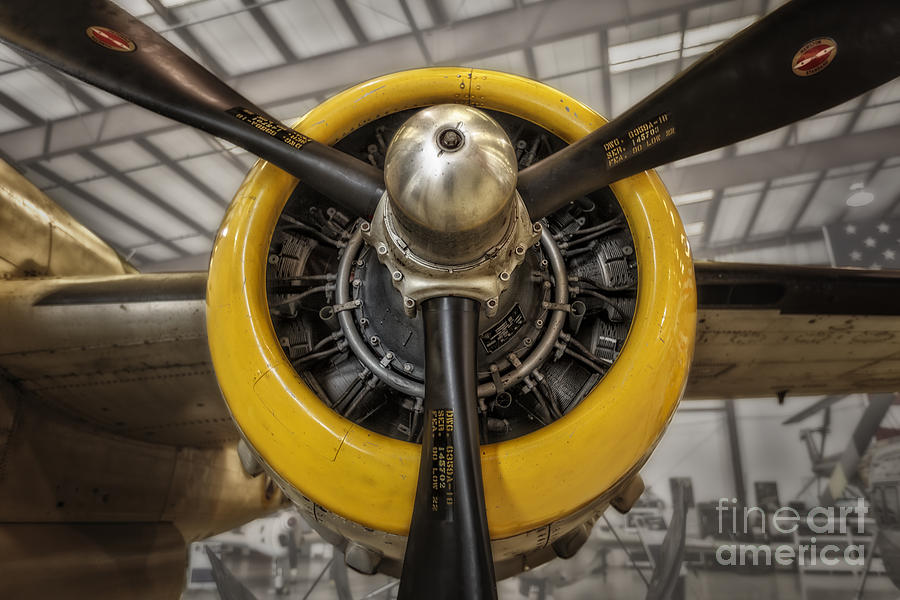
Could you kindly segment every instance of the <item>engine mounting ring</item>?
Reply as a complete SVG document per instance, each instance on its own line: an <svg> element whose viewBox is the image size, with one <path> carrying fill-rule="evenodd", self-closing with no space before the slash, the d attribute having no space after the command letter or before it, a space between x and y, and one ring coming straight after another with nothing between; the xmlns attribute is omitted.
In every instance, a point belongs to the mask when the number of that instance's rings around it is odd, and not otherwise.
<svg viewBox="0 0 900 600"><path fill-rule="evenodd" d="M360 305L351 296L351 271L364 242L361 228L358 226L342 251L335 284L335 303L333 309L352 353L372 372L393 389L416 398L424 397L424 383L414 380L392 370L370 351L353 319L352 310ZM568 281L564 260L555 240L547 227L542 227L539 242L547 256L554 280L554 300L550 309L551 315L539 341L528 354L512 371L500 377L500 389L493 379L479 384L477 397L484 398L496 395L521 381L548 359L563 328L567 312L559 307L568 306Z"/></svg>

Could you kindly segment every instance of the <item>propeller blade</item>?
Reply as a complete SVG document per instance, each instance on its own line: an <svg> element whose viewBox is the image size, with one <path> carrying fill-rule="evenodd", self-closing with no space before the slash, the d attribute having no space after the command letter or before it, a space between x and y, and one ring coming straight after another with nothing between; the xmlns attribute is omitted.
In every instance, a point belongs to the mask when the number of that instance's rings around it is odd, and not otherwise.
<svg viewBox="0 0 900 600"><path fill-rule="evenodd" d="M747 139L817 113L844 102L900 75L900 3L895 0L860 0L849 5L845 0L793 0L732 38L619 117L566 148L520 172L517 185L533 220L542 218L583 195L641 171Z"/></svg>
<svg viewBox="0 0 900 600"><path fill-rule="evenodd" d="M146 25L107 0L74 1L42 0L4 0L0 5L0 37L26 53L92 85L160 114L225 139L277 165L340 204L357 216L370 216L384 189L382 173L372 166L292 130L268 115Z"/></svg>
<svg viewBox="0 0 900 600"><path fill-rule="evenodd" d="M401 578L398 600L497 599L497 594L486 514L481 470L477 407L476 351L479 303L471 299L455 297L439 297L422 303L426 352L425 396L424 403L425 416L421 459L415 502Z"/></svg>

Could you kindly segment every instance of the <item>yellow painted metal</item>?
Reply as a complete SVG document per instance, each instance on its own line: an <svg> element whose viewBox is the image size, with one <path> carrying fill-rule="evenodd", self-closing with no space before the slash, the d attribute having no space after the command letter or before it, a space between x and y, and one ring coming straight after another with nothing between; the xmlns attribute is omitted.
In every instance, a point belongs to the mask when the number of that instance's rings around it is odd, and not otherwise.
<svg viewBox="0 0 900 600"><path fill-rule="evenodd" d="M696 293L688 241L674 206L655 172L645 172L612 185L634 235L639 272L637 311L623 351L609 372L581 404L559 421L521 438L482 447L482 462L489 527L493 539L511 536L551 523L592 502L642 465L659 439L682 394L692 356L696 321ZM222 390L240 429L267 464L304 495L329 510L368 527L404 536L408 530L419 463L419 446L375 434L344 419L321 402L297 376L279 346L268 313L265 295L265 263L274 225L297 180L262 161L250 171L227 214L215 244L208 286L208 327L212 357ZM459 102L514 114L545 127L570 143L606 122L588 107L545 85L513 75L473 69L432 68L379 77L332 97L300 119L295 128L322 142L332 143L371 120L404 109L444 102Z"/></svg>

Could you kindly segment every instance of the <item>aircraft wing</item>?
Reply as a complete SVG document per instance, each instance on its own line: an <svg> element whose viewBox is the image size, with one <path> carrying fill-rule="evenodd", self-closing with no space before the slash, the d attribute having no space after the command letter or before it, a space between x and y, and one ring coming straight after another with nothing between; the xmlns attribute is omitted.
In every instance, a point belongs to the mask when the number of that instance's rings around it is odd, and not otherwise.
<svg viewBox="0 0 900 600"><path fill-rule="evenodd" d="M207 349L205 321L205 273L76 277L8 281L0 290L0 328L7 334L0 338L0 367L26 394L82 421L125 437L163 444L206 447L237 441L238 435L219 392Z"/></svg>
<svg viewBox="0 0 900 600"><path fill-rule="evenodd" d="M235 448L239 436L222 400L209 362L205 326L205 274L137 275L133 267L16 172L0 161L0 522L0 597L96 597L175 598L184 587L186 543L229 529L279 508L283 498L271 479L245 474Z"/></svg>
<svg viewBox="0 0 900 600"><path fill-rule="evenodd" d="M686 398L774 397L780 394L803 395L895 391L900 387L900 271L896 271L698 262L695 266L698 289L698 328L694 359L686 391Z"/></svg>

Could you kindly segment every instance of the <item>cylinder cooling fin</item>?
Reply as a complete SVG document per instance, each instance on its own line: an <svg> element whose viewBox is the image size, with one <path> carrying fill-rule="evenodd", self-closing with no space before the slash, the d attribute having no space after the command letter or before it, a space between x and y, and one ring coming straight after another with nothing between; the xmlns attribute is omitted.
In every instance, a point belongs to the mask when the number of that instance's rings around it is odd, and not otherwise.
<svg viewBox="0 0 900 600"><path fill-rule="evenodd" d="M540 241L527 249L492 315L480 314L478 360L482 466L489 526L494 541L542 530L534 544L547 545L567 530L553 527L579 513L604 501L643 464L671 417L686 380L694 342L696 294L687 240L671 200L654 172L644 172L588 196L543 220ZM420 317L411 315L372 248L361 240L363 226L277 168L261 161L250 172L227 214L213 251L207 300L210 349L223 394L245 439L291 496L319 514L332 513L341 522L402 539L409 526L418 467L424 356ZM442 103L468 104L483 110L501 124L514 145L520 169L604 124L604 120L584 105L542 84L512 75L470 69L436 68L387 75L338 94L307 114L295 127L307 135L381 166L392 134L416 108Z"/></svg>

